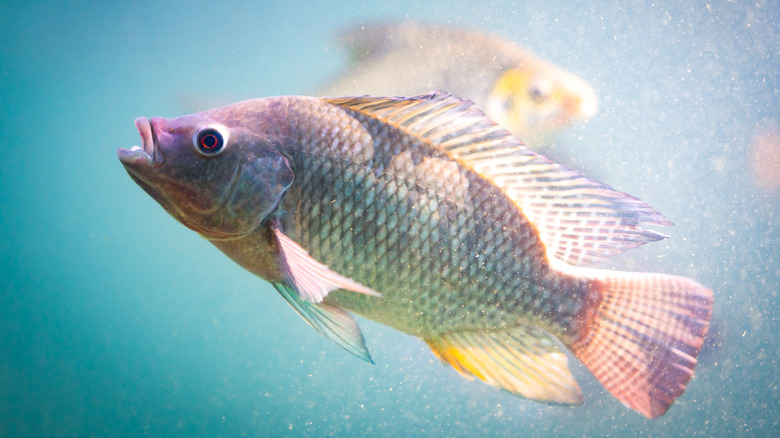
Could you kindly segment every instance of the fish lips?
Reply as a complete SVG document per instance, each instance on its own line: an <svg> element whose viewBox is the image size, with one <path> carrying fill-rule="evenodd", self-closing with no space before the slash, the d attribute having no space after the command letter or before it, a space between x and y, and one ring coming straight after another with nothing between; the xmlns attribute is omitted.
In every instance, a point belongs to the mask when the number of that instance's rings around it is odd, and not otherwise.
<svg viewBox="0 0 780 438"><path fill-rule="evenodd" d="M142 147L134 146L129 149L121 148L117 149L117 156L125 168L132 180L168 211L172 211L172 207L169 202L156 186L160 179L160 170L164 163L164 157L154 129L158 128L162 120L156 118L150 119L140 117L134 120L142 140Z"/></svg>
<svg viewBox="0 0 780 438"><path fill-rule="evenodd" d="M150 120L145 117L140 117L135 120L135 124L138 130L142 140L142 146L134 146L129 149L119 148L117 151L118 158L129 171L137 171L144 172L141 170L160 166L164 161L162 150L157 141L155 133L155 129L159 122L154 118Z"/></svg>

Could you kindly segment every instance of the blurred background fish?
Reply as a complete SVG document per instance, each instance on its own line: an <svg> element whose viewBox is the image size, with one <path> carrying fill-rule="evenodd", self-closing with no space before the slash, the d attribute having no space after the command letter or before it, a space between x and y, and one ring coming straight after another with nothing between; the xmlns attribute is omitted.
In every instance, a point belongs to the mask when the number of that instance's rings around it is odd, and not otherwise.
<svg viewBox="0 0 780 438"><path fill-rule="evenodd" d="M329 96L362 94L377 95L412 95L434 90L443 90L460 97L470 99L492 119L521 139L529 146L537 148L555 132L575 121L587 120L596 113L598 106L597 95L586 81L562 69L540 59L507 39L470 29L420 24L415 22L400 22L359 27L343 35L342 44L351 52L352 62L342 75L316 94Z"/></svg>
<svg viewBox="0 0 780 438"><path fill-rule="evenodd" d="M777 123L766 123L764 126L757 128L755 133L750 140L749 165L753 184L767 193L772 193L780 190L780 130Z"/></svg>

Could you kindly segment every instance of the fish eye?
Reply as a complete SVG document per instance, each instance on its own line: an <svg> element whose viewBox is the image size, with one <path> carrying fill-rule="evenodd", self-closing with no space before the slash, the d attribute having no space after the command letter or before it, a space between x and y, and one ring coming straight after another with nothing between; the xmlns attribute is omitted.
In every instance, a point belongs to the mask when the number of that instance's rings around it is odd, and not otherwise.
<svg viewBox="0 0 780 438"><path fill-rule="evenodd" d="M193 137L193 144L197 152L202 155L208 157L212 157L217 155L224 150L227 143L228 136L226 131L223 127L207 126L197 131Z"/></svg>
<svg viewBox="0 0 780 438"><path fill-rule="evenodd" d="M538 81L531 84L528 91L530 97L533 102L537 103L541 103L548 99L550 95L551 90L550 89L551 87L549 83L545 81Z"/></svg>

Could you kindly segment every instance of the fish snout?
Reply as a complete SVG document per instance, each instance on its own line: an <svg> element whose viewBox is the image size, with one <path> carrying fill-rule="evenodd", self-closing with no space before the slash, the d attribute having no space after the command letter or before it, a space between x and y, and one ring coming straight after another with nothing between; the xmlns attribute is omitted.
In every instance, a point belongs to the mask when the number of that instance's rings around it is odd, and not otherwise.
<svg viewBox="0 0 780 438"><path fill-rule="evenodd" d="M134 122L141 138L141 146L134 146L129 149L121 148L117 150L117 154L121 162L126 165L130 165L134 167L141 165L158 165L162 163L163 159L162 152L157 141L157 133L165 119L157 118L149 119L145 117L137 117Z"/></svg>
<svg viewBox="0 0 780 438"><path fill-rule="evenodd" d="M578 109L579 117L584 120L590 119L592 117L598 112L598 98L594 91L589 93L585 93L578 99L579 107Z"/></svg>
<svg viewBox="0 0 780 438"><path fill-rule="evenodd" d="M564 102L565 112L572 118L582 120L587 120L594 116L598 111L599 106L597 93L586 82L578 78L570 78L564 84L564 94L569 97Z"/></svg>

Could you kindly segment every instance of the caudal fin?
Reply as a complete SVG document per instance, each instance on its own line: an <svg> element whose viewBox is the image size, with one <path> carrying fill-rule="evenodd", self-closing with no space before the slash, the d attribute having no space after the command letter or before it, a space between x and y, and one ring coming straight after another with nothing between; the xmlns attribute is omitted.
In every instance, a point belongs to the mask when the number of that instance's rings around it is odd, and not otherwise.
<svg viewBox="0 0 780 438"><path fill-rule="evenodd" d="M670 275L611 272L588 270L594 273L592 283L599 293L600 301L587 334L570 348L602 385L626 406L650 418L655 418L664 414L676 398L682 394L693 375L696 359L709 325L713 301L712 291L689 279Z"/></svg>

